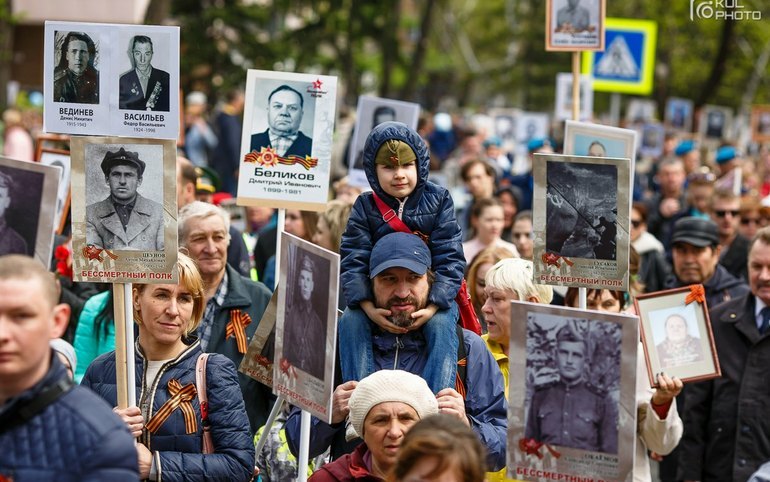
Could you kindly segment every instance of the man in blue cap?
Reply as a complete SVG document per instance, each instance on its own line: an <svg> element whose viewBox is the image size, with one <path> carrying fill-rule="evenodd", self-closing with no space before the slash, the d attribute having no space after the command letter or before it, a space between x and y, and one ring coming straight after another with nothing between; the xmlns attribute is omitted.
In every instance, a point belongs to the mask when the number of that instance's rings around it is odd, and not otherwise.
<svg viewBox="0 0 770 482"><path fill-rule="evenodd" d="M110 197L86 207L86 240L87 244L106 249L154 251L164 251L164 227L163 206L140 195L137 191L142 182L145 164L139 157L137 152L129 152L122 147L117 151L107 151L101 164L105 180L110 189Z"/></svg>
<svg viewBox="0 0 770 482"><path fill-rule="evenodd" d="M687 139L680 142L677 146L674 152L675 156L681 159L684 165L685 171L688 175L698 170L701 165L701 161L700 152L697 148L696 142L690 139Z"/></svg>
<svg viewBox="0 0 770 482"><path fill-rule="evenodd" d="M409 233L395 232L383 236L372 249L369 265L369 275L372 279L373 298L378 309L388 310L390 322L402 328L397 334L373 326L372 339L374 370L398 369L417 374L421 373L428 357L426 341L421 328L408 330L412 323L411 314L425 307L428 302L428 294L435 276L431 269L431 254L426 244L417 236ZM487 462L491 470L499 470L505 465L506 449L506 420L507 404L505 400L503 379L497 363L480 337L470 331L457 328L461 343L458 352L458 371L455 388L444 388L436 394L441 412L453 415L471 427L488 450ZM311 422L309 457L315 457L331 446L332 457L337 458L354 449L356 445L344 444L345 420L349 412L348 399L359 382L353 380L340 384L339 371L335 371L338 378L332 401L332 425L327 424L315 418ZM289 446L294 454L298 454L300 435L300 412L294 408L285 425ZM337 352L346 348L340 346Z"/></svg>

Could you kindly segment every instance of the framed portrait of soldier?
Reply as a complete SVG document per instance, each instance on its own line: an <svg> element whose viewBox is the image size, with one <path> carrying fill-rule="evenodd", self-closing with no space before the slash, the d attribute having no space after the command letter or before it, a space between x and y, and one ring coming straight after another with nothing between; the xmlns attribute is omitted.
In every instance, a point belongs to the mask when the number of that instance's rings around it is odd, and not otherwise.
<svg viewBox="0 0 770 482"><path fill-rule="evenodd" d="M336 100L337 78L331 76L252 70L247 72L246 97L239 169L237 204L245 206L252 205L318 211L325 210L328 194Z"/></svg>
<svg viewBox="0 0 770 482"><path fill-rule="evenodd" d="M517 147L517 120L521 112L520 110L511 108L494 108L489 110L489 113L492 118L492 122L493 128L492 133L501 140L501 146L504 151L511 152Z"/></svg>
<svg viewBox="0 0 770 482"><path fill-rule="evenodd" d="M692 132L693 101L687 99L671 97L667 100L666 104L664 121L666 126L672 129L683 132Z"/></svg>
<svg viewBox="0 0 770 482"><path fill-rule="evenodd" d="M511 310L508 423L508 477L520 480L540 481L546 471L550 480L568 480L572 477L584 477L596 480L632 480L637 414L635 396L639 331L637 318L629 315L614 314L514 301Z"/></svg>
<svg viewBox="0 0 770 482"><path fill-rule="evenodd" d="M60 179L57 195L56 208L56 212L54 224L56 227L56 234L60 234L64 231L69 213L71 201L71 191L70 187L71 167L70 152L66 150L43 147L39 143L36 153L36 160L42 164L52 166L59 169Z"/></svg>
<svg viewBox="0 0 770 482"><path fill-rule="evenodd" d="M46 266L50 265L54 237L57 196L60 179L60 172L59 168L41 164L0 157L0 256L10 254L19 254L34 257Z"/></svg>
<svg viewBox="0 0 770 482"><path fill-rule="evenodd" d="M334 382L339 264L339 255L282 231L280 250L280 273L278 291L275 343L275 355L273 367L273 392L328 423L331 423L331 407Z"/></svg>
<svg viewBox="0 0 770 482"><path fill-rule="evenodd" d="M360 96L358 102L356 120L348 154L348 172L349 184L368 188L369 184L364 169L363 157L365 141L372 129L383 122L390 121L402 122L411 128L416 130L420 112L420 104L370 96Z"/></svg>
<svg viewBox="0 0 770 482"><path fill-rule="evenodd" d="M545 47L547 51L567 51L604 50L604 34L606 10L605 0L546 0L546 43Z"/></svg>
<svg viewBox="0 0 770 482"><path fill-rule="evenodd" d="M751 137L753 142L760 143L770 142L770 105L752 105L751 120Z"/></svg>
<svg viewBox="0 0 770 482"><path fill-rule="evenodd" d="M179 27L45 21L44 86L44 131L58 133L88 135L112 135L177 139L179 127Z"/></svg>
<svg viewBox="0 0 770 482"><path fill-rule="evenodd" d="M535 282L552 285L627 290L628 280L630 198L629 193L630 164L628 159L593 156L571 156L552 154L535 154L533 164L534 183L533 212Z"/></svg>
<svg viewBox="0 0 770 482"><path fill-rule="evenodd" d="M137 138L73 137L72 142L72 216L73 272L75 281L162 283L177 282L176 264L178 245L177 230L176 179L176 153L174 140L154 140Z"/></svg>
<svg viewBox="0 0 770 482"><path fill-rule="evenodd" d="M638 296L635 300L635 305L640 318L641 332L650 386L655 387L654 375L662 371L669 375L679 377L684 383L705 380L722 376L712 332L703 285L694 285L686 287Z"/></svg>
<svg viewBox="0 0 770 482"><path fill-rule="evenodd" d="M556 88L555 119L564 120L572 119L573 95L572 91L573 77L571 73L558 73L556 80ZM591 82L591 77L587 75L580 75L579 116L583 120L592 118L593 106L593 90Z"/></svg>
<svg viewBox="0 0 770 482"><path fill-rule="evenodd" d="M665 138L665 131L662 124L656 122L644 123L640 128L640 146L639 150L642 157L658 158L662 157Z"/></svg>
<svg viewBox="0 0 770 482"><path fill-rule="evenodd" d="M710 105L705 105L701 110L699 118L699 126L698 131L704 140L710 141L713 145L731 136L731 132L733 117L733 110L729 107Z"/></svg>

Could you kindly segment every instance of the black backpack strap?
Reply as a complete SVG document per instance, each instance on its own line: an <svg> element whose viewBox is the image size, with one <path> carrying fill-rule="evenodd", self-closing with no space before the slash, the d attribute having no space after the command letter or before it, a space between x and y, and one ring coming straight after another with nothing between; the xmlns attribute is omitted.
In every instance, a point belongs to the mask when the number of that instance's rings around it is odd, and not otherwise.
<svg viewBox="0 0 770 482"><path fill-rule="evenodd" d="M467 354L464 343L463 328L457 323L456 330L458 341L457 366L457 372L455 386L455 390L463 397L464 401L466 397L467 363Z"/></svg>
<svg viewBox="0 0 770 482"><path fill-rule="evenodd" d="M17 426L25 424L74 387L74 382L68 378L63 378L55 384L48 387L41 391L38 395L24 403L20 404L1 416L0 417L0 433L7 431Z"/></svg>

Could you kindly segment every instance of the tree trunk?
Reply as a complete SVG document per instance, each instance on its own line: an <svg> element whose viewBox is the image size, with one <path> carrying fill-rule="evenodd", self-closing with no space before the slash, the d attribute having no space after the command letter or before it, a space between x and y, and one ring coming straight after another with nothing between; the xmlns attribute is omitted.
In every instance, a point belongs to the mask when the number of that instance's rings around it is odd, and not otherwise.
<svg viewBox="0 0 770 482"><path fill-rule="evenodd" d="M726 62L731 51L731 45L734 41L735 20L727 18L724 22L721 35L719 49L716 57L713 62L711 72L708 78L700 90L700 94L696 100L695 105L695 111L708 102L716 92L720 85L723 76ZM735 8L731 9L734 13Z"/></svg>
<svg viewBox="0 0 770 482"><path fill-rule="evenodd" d="M418 77L421 72L431 28L434 8L436 4L436 0L427 0L425 3L425 9L421 21L420 30L413 57L412 62L408 69L407 79L402 87L399 98L405 100L413 100L415 95L416 86Z"/></svg>
<svg viewBox="0 0 770 482"><path fill-rule="evenodd" d="M0 0L0 110L4 110L8 106L7 87L11 79L11 73L13 54L13 43L14 29L12 15L11 0Z"/></svg>
<svg viewBox="0 0 770 482"><path fill-rule="evenodd" d="M170 16L171 12L171 0L150 0L146 13L145 12L144 24L151 25L163 25Z"/></svg>

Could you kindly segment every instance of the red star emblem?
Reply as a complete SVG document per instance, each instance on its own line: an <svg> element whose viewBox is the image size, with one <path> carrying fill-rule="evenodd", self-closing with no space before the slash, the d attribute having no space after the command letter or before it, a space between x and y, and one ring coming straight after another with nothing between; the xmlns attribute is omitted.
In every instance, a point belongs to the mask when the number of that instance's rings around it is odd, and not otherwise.
<svg viewBox="0 0 770 482"><path fill-rule="evenodd" d="M320 79L315 80L317 81L312 82L313 88L315 90L320 90L322 85L322 81L320 81Z"/></svg>

